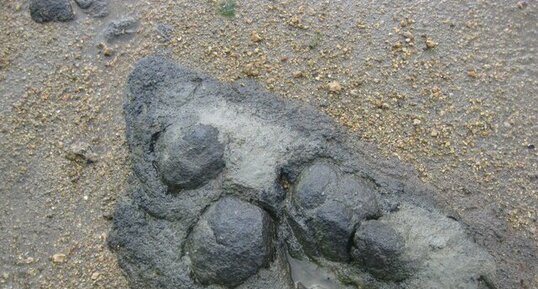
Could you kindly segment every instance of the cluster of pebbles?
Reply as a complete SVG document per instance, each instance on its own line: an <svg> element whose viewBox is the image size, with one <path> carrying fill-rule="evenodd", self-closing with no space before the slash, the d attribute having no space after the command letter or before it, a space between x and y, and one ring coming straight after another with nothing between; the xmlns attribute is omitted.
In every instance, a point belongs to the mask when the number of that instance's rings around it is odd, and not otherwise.
<svg viewBox="0 0 538 289"><path fill-rule="evenodd" d="M427 198L429 189L401 164L376 159L373 151L350 136L323 114L303 104L278 98L249 81L225 84L174 63L161 56L151 56L140 61L129 77L124 108L133 169L129 192L118 204L108 241L110 249L115 252L132 288L473 288L493 288L492 277L496 269L492 257L468 237L464 226L446 215Z"/></svg>

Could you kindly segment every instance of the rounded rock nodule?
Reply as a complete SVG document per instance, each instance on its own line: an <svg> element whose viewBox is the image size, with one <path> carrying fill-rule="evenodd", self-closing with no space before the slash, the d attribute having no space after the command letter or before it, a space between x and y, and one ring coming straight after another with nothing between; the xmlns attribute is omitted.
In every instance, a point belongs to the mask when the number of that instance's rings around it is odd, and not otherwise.
<svg viewBox="0 0 538 289"><path fill-rule="evenodd" d="M359 262L360 265L368 270L371 274L380 279L395 281L401 281L407 277L410 269L402 257L405 247L405 241L401 235L393 228L388 224L375 220L371 220L362 223L356 232L353 239L354 245L352 252L353 259Z"/></svg>
<svg viewBox="0 0 538 289"><path fill-rule="evenodd" d="M211 207L192 231L186 243L186 251L191 261L191 269L196 278L202 285L216 284L230 287L234 287L242 283L251 276L257 273L259 269L267 266L271 260L274 225L269 215L261 208L233 197L226 197Z"/></svg>
<svg viewBox="0 0 538 289"><path fill-rule="evenodd" d="M219 130L212 126L199 124L187 128L183 128L176 126L169 127L157 142L157 166L163 182L167 185L170 191L175 192L185 189L194 189L205 184L210 180L214 178L221 172L225 165L223 158L224 152L224 145L218 139Z"/></svg>
<svg viewBox="0 0 538 289"><path fill-rule="evenodd" d="M297 213L291 215L291 224L306 253L313 257L322 256L332 261L345 262L350 260L351 241L356 224L360 221L378 214L379 210L375 193L355 179L340 172L334 165L323 162L317 162L303 170L299 177L292 196L294 206Z"/></svg>

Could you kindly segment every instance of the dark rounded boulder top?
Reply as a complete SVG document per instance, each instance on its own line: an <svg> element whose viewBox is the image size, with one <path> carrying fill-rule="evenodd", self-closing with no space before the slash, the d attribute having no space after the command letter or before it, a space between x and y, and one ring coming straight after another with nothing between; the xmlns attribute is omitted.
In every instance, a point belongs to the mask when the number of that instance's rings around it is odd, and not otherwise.
<svg viewBox="0 0 538 289"><path fill-rule="evenodd" d="M30 0L29 5L30 10L30 14L32 18L35 22L41 23L54 21L63 22L69 21L74 19L75 17L71 4L69 0Z"/></svg>
<svg viewBox="0 0 538 289"><path fill-rule="evenodd" d="M382 164L367 146L353 138L325 115L302 103L281 99L263 90L254 82L245 81L234 84L225 84L158 56L141 59L129 77L124 108L133 173L127 196L118 203L108 243L133 288L183 289L224 288L251 289L281 288L285 289L308 288L343 289L364 288L394 289L399 288L482 288L482 280L491 280L495 272L495 264L491 256L470 238L461 224L447 217L426 196L431 190L398 163Z"/></svg>
<svg viewBox="0 0 538 289"><path fill-rule="evenodd" d="M218 136L219 132L215 127L207 125L196 125L189 127L171 126L167 128L157 143L157 165L164 182L166 183L171 191L177 192L183 189L193 189L205 184L210 180L214 178L221 172L225 165L223 158L224 150L224 145L219 141Z"/></svg>
<svg viewBox="0 0 538 289"><path fill-rule="evenodd" d="M371 220L362 223L354 235L353 242L354 249L352 254L355 260L356 260L376 277L386 280L400 281L406 278L409 271L411 271L410 264L406 263L402 255L405 248L405 241L399 232L386 223L375 220Z"/></svg>
<svg viewBox="0 0 538 289"><path fill-rule="evenodd" d="M273 226L271 218L261 209L253 205L235 198L224 198L209 209L196 226L187 241L186 246L186 252L192 263L192 270L197 279L203 284L218 284L231 287L237 286L256 273L259 269L268 265L271 258L273 233Z"/></svg>
<svg viewBox="0 0 538 289"><path fill-rule="evenodd" d="M312 257L321 256L333 261L341 261L345 262L350 259L349 250L353 232L360 221L379 215L379 208L374 190L353 177L342 173L335 166L326 162L318 161L302 170L292 194L294 208L290 209L290 217L295 224L304 224L302 229L297 229L297 225L295 232L306 248L305 252Z"/></svg>

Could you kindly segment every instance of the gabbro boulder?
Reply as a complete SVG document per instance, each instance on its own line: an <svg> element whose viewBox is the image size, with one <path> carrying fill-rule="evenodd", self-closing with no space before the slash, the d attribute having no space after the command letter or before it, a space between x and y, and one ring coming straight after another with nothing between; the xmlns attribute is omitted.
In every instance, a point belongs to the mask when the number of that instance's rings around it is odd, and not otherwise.
<svg viewBox="0 0 538 289"><path fill-rule="evenodd" d="M235 84L224 84L158 56L141 59L129 77L126 100L124 105L128 140L134 172L128 194L118 205L108 242L133 288L199 289L204 288L264 289L269 288L484 288L483 280L492 280L496 268L492 257L470 239L462 225L441 213L426 196L429 189L399 163L378 163L375 154L324 115L301 103L279 99L248 80Z"/></svg>

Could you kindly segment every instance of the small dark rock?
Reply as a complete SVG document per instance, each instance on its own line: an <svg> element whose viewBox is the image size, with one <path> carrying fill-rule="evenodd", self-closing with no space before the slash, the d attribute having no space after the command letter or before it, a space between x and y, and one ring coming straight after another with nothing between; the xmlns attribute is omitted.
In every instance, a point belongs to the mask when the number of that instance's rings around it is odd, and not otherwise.
<svg viewBox="0 0 538 289"><path fill-rule="evenodd" d="M163 180L171 190L176 192L182 189L194 189L206 183L217 176L225 166L223 158L224 150L224 145L218 141L218 130L212 126L204 125L197 125L187 128L183 128L176 126L169 127L158 141L157 146L158 159L157 164Z"/></svg>
<svg viewBox="0 0 538 289"><path fill-rule="evenodd" d="M89 164L97 162L98 155L91 150L90 145L84 142L75 142L66 148L66 156L65 156L68 160L83 164Z"/></svg>
<svg viewBox="0 0 538 289"><path fill-rule="evenodd" d="M349 249L351 246L351 238L354 228L354 223L352 220L352 214L350 210L344 206L335 202L332 202L321 207L316 213L316 215L312 223L312 226L316 233L318 245L323 256L330 260L341 261L347 261L349 258Z"/></svg>
<svg viewBox="0 0 538 289"><path fill-rule="evenodd" d="M217 284L232 287L239 285L248 278L256 273L259 269L268 265L272 251L272 235L274 230L272 221L268 214L258 207L235 198L225 198L209 209L197 226L193 230L186 244L186 249L191 259L193 272L202 284Z"/></svg>
<svg viewBox="0 0 538 289"><path fill-rule="evenodd" d="M125 17L125 18L113 21L109 23L106 27L103 32L103 36L107 42L113 42L129 36L135 33L138 25L138 20L132 17Z"/></svg>
<svg viewBox="0 0 538 289"><path fill-rule="evenodd" d="M109 12L108 4L107 0L74 0L81 9L85 9L87 14L91 15L91 16L96 18L100 18L108 16Z"/></svg>
<svg viewBox="0 0 538 289"><path fill-rule="evenodd" d="M329 193L329 186L337 182L336 172L326 164L318 163L305 170L301 175L296 188L294 196L294 200L298 206L308 209L316 208L325 202L327 193Z"/></svg>
<svg viewBox="0 0 538 289"><path fill-rule="evenodd" d="M399 233L389 225L380 221L374 220L363 222L355 234L354 239L354 243L355 247L352 251L353 258L358 261L361 265L376 277L385 280L399 281L405 279L408 273L408 267L402 260L401 256L405 247L405 241Z"/></svg>
<svg viewBox="0 0 538 289"><path fill-rule="evenodd" d="M94 0L75 0L75 1L80 8L83 9L87 9L96 1Z"/></svg>
<svg viewBox="0 0 538 289"><path fill-rule="evenodd" d="M526 147L530 150L534 150L535 149L535 145L534 144L530 144Z"/></svg>
<svg viewBox="0 0 538 289"><path fill-rule="evenodd" d="M69 21L74 19L75 17L72 7L69 0L31 0L29 5L31 17L35 22L42 23L53 21L64 22Z"/></svg>

